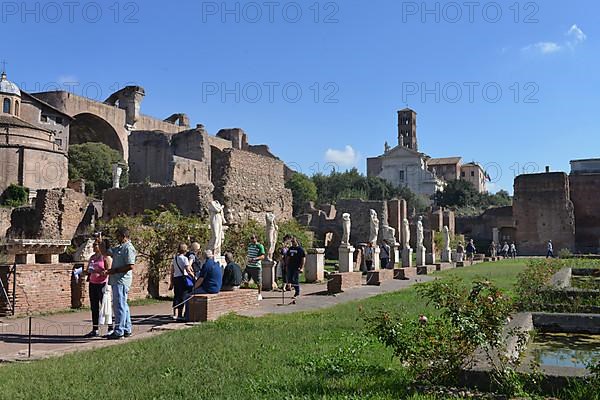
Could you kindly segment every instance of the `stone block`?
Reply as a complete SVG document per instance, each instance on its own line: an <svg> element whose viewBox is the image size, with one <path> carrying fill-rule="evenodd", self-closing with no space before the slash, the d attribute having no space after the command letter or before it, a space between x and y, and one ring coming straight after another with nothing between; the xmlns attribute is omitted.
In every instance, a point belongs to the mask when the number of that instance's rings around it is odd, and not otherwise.
<svg viewBox="0 0 600 400"><path fill-rule="evenodd" d="M367 285L373 285L377 286L381 284L381 282L394 279L394 270L387 269L383 269L378 271L369 271L367 274Z"/></svg>
<svg viewBox="0 0 600 400"><path fill-rule="evenodd" d="M454 265L451 263L435 263L436 271L441 271L450 269L454 268Z"/></svg>
<svg viewBox="0 0 600 400"><path fill-rule="evenodd" d="M315 249L308 249L307 251L305 269L305 281L308 283L316 282L324 280L325 258L325 249L321 248L317 248Z"/></svg>
<svg viewBox="0 0 600 400"><path fill-rule="evenodd" d="M406 268L398 268L393 270L394 272L394 279L407 280L411 278L413 278L417 276L417 269L413 267L408 267Z"/></svg>
<svg viewBox="0 0 600 400"><path fill-rule="evenodd" d="M16 254L15 257L15 263L18 264L24 264L28 265L32 264L36 264L36 255L34 254Z"/></svg>
<svg viewBox="0 0 600 400"><path fill-rule="evenodd" d="M417 275L426 275L431 274L436 271L436 267L434 266L429 265L427 266L418 266L416 267L417 271Z"/></svg>
<svg viewBox="0 0 600 400"><path fill-rule="evenodd" d="M235 313L251 309L259 305L257 290L241 289L235 291L225 292L221 292L217 294L211 294L193 295L189 303L190 309L190 322L202 322L216 320L221 316L230 313Z"/></svg>
<svg viewBox="0 0 600 400"><path fill-rule="evenodd" d="M464 267L465 265L464 261L457 261L456 263L456 267L458 268L460 267Z"/></svg>
<svg viewBox="0 0 600 400"><path fill-rule="evenodd" d="M363 280L361 272L348 272L344 273L338 273L330 274L328 279L327 286L328 293L333 294L344 292L346 290L354 287L358 287L362 286Z"/></svg>

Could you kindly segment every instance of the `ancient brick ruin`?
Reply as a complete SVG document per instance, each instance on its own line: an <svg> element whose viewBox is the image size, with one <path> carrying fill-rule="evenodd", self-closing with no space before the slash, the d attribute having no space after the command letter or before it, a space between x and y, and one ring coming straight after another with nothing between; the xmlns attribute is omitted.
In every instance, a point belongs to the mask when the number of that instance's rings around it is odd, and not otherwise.
<svg viewBox="0 0 600 400"><path fill-rule="evenodd" d="M477 217L462 217L457 219L457 231L475 239L482 243L488 243L494 240L502 242L516 242L520 255L542 255L546 253L547 241L552 240L555 252L565 249L579 253L600 253L600 199L596 189L600 183L600 170L597 166L597 160L579 160L571 162L572 168L571 173L554 172L520 175L515 180L513 205L489 210ZM494 229L498 232L494 239Z"/></svg>

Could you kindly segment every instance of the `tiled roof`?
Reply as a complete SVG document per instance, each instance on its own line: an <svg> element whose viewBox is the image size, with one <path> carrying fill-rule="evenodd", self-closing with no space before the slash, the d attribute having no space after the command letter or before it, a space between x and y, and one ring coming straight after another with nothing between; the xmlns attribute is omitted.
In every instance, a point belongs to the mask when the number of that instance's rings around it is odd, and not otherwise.
<svg viewBox="0 0 600 400"><path fill-rule="evenodd" d="M460 157L447 157L445 158L433 158L429 160L428 160L427 164L431 166L432 165L439 165L456 164L460 163L460 162L462 158Z"/></svg>

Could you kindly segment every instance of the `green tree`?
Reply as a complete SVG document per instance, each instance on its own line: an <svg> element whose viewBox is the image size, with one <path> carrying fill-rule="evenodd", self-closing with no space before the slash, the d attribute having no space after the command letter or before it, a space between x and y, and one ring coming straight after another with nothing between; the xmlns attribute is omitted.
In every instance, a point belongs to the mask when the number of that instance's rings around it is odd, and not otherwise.
<svg viewBox="0 0 600 400"><path fill-rule="evenodd" d="M471 182L464 180L452 180L454 181L449 181L443 191L438 191L435 196L436 203L440 206L444 207L448 207L452 206L461 207L476 205L479 202L480 198L479 194L474 186Z"/></svg>
<svg viewBox="0 0 600 400"><path fill-rule="evenodd" d="M207 244L210 237L209 229L207 223L196 216L183 216L174 205L162 210L146 210L145 215L133 217L129 216L117 217L102 226L102 231L110 238L112 243L116 243L116 237L115 232L118 227L127 227L130 231L131 240L135 247L141 259L147 263L148 267L147 281L149 293L154 297L158 296L158 283L169 274L172 260L180 243L189 244L194 241L199 242L203 247Z"/></svg>
<svg viewBox="0 0 600 400"><path fill-rule="evenodd" d="M18 185L14 184L10 184L5 190L0 197L1 205L9 207L19 207L24 205L28 203L29 192L28 188Z"/></svg>
<svg viewBox="0 0 600 400"><path fill-rule="evenodd" d="M290 180L286 182L285 187L292 191L293 199L293 211L294 215L298 215L300 212L304 204L309 201L317 201L317 188L314 182L307 176L301 173L296 172L292 176Z"/></svg>
<svg viewBox="0 0 600 400"><path fill-rule="evenodd" d="M126 164L119 152L102 143L87 142L89 143L79 144L69 146L69 164L68 168L69 174L69 179L78 179L83 178L86 182L86 194L99 198L102 196L102 192L112 186L112 165L116 163L121 163L125 166L121 179L121 187L127 186L128 181L128 177Z"/></svg>

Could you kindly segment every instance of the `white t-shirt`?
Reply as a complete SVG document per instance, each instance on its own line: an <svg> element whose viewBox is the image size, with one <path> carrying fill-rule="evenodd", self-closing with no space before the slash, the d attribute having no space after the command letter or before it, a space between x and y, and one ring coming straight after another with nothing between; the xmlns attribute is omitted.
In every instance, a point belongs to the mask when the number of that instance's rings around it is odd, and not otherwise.
<svg viewBox="0 0 600 400"><path fill-rule="evenodd" d="M174 268L174 272L173 276L176 277L187 276L188 274L186 269L189 265L189 261L185 254L178 254L173 260L172 264Z"/></svg>

